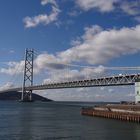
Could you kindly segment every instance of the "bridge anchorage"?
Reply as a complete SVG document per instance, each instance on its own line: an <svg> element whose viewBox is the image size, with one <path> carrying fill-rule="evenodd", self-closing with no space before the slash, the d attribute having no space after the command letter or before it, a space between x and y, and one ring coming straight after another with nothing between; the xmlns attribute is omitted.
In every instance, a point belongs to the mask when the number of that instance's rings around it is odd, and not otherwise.
<svg viewBox="0 0 140 140"><path fill-rule="evenodd" d="M26 49L25 52L25 64L24 69L23 82L22 91L21 100L19 101L24 102L31 102L33 101L32 96L32 89L28 89L25 87L29 86L33 86L33 66L34 54L34 50L32 49Z"/></svg>

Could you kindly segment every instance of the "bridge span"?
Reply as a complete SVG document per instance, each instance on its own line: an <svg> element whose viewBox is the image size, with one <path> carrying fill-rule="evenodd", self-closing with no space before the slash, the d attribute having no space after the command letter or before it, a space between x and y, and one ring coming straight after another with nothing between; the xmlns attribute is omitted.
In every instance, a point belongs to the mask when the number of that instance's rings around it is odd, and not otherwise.
<svg viewBox="0 0 140 140"><path fill-rule="evenodd" d="M22 91L21 101L32 101L32 91L35 90L40 90L53 89L72 88L91 87L110 86L118 86L131 85L135 85L135 92L136 102L140 102L140 73L136 74L117 75L113 76L104 77L98 78L89 79L81 80L70 81L60 82L56 82L43 84L37 85L33 85L33 68L34 50L32 49L26 49L25 54L25 58L24 75L23 86L21 87L11 88L6 90L0 91L0 92L17 91Z"/></svg>
<svg viewBox="0 0 140 140"><path fill-rule="evenodd" d="M25 90L37 90L54 89L71 88L89 87L93 87L106 86L117 86L132 85L136 85L134 84L138 81L140 81L140 74L132 74L128 75L122 75L106 77L97 78L93 79L89 79L74 81L59 82L53 83L44 84L38 85L24 87L27 89ZM22 91L22 87L18 87L16 88L12 88L4 91Z"/></svg>

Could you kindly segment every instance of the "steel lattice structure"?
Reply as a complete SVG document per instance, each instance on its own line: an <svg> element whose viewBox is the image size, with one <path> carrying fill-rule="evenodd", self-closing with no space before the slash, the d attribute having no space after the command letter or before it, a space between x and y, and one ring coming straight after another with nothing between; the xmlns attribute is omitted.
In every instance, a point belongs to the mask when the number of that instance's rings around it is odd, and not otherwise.
<svg viewBox="0 0 140 140"><path fill-rule="evenodd" d="M68 88L72 88L87 87L91 87L108 86L117 86L130 85L134 85L136 81L139 81L140 79L140 74L134 74L130 75L126 75L118 76L106 77L93 79L87 80L74 81L68 82L63 82L55 83L40 85L29 87L26 88L28 89L36 90L53 89Z"/></svg>
<svg viewBox="0 0 140 140"><path fill-rule="evenodd" d="M21 101L32 101L32 90L30 89L25 88L28 86L33 86L33 66L34 54L34 50L32 49L26 49L25 54L25 65L24 70L23 83L22 92Z"/></svg>
<svg viewBox="0 0 140 140"><path fill-rule="evenodd" d="M120 86L129 85L133 85L136 83L134 82L140 81L140 74L132 74L130 75L122 75L107 77L98 78L85 80L76 81L64 82L53 83L41 85L30 86L26 86L25 88L27 91L38 90L53 89L70 88L74 88L87 87L91 87L108 86ZM21 91L22 89L22 87L17 87L19 88L13 88L5 91Z"/></svg>

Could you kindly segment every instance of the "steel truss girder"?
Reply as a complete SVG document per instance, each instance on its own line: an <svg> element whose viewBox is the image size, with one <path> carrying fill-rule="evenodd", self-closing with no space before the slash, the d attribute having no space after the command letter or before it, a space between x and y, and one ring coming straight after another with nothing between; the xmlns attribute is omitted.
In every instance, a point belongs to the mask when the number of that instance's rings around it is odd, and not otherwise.
<svg viewBox="0 0 140 140"><path fill-rule="evenodd" d="M76 81L62 82L46 84L42 85L28 86L25 87L26 91L38 90L53 89L70 88L88 87L92 87L109 86L118 86L129 85L133 85L136 83L134 82L140 81L140 74L133 74L129 75L126 75L106 77L92 79ZM5 91L20 91L23 89L20 87L16 87L18 88L13 88Z"/></svg>
<svg viewBox="0 0 140 140"><path fill-rule="evenodd" d="M29 89L33 90L37 90L52 89L69 88L87 87L91 87L108 86L117 86L130 85L134 85L136 81L140 81L140 74L133 74L129 75L124 75L118 76L106 77L93 79L85 80L76 81L66 82L53 83L41 85L32 86L28 87L26 87L29 91Z"/></svg>

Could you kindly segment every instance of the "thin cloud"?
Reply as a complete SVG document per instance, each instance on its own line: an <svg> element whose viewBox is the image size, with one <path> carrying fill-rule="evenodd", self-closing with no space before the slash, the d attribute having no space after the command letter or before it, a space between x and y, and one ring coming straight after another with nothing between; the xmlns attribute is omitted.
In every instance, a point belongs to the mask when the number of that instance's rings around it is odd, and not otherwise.
<svg viewBox="0 0 140 140"><path fill-rule="evenodd" d="M2 86L0 86L0 89L1 91L4 90L11 88L15 87L13 86L15 85L11 82L8 82Z"/></svg>
<svg viewBox="0 0 140 140"><path fill-rule="evenodd" d="M139 7L140 9L140 2L138 1L134 1L136 0L132 1L126 1L122 2L121 7L122 10L126 13L130 15L135 15L133 16L138 15L140 14Z"/></svg>
<svg viewBox="0 0 140 140"><path fill-rule="evenodd" d="M91 9L97 9L102 12L107 12L112 11L115 7L115 3L119 1L120 0L106 0L108 1L104 0L76 0L76 4L80 6L83 10L87 11Z"/></svg>
<svg viewBox="0 0 140 140"><path fill-rule="evenodd" d="M10 61L12 62L7 62L4 64L8 66L6 68L2 68L0 69L0 73L3 73L9 75L19 74L23 73L23 71L24 61L16 62Z"/></svg>
<svg viewBox="0 0 140 140"><path fill-rule="evenodd" d="M109 90L109 87L107 87L103 90L99 90L101 89L99 87L85 88L79 89L81 88L73 89L69 89L71 90L66 89L56 90L54 88L53 92L52 90L47 90L47 94L46 91L41 91L40 94L41 95L47 96L49 98L58 101L92 101L90 102L96 101L94 102L101 101L106 102L110 101L114 102L113 101L117 102L115 101L133 101L134 99L135 94L133 94L133 88L129 86L124 89L120 87L117 87L113 89L114 91L110 93L108 90ZM128 90L130 92L131 94L128 94Z"/></svg>
<svg viewBox="0 0 140 140"><path fill-rule="evenodd" d="M120 7L125 13L135 18L133 19L135 20L137 20L135 21L140 22L140 9L139 11L140 7L140 1L133 0L135 1L126 1L122 2L121 6Z"/></svg>
<svg viewBox="0 0 140 140"><path fill-rule="evenodd" d="M140 8L140 1L138 0L132 0L134 1L126 0L122 0L124 1L118 0L84 0L86 1L82 0L76 0L75 2L83 11L96 10L102 13L106 13L111 12L117 10L118 10L127 14L128 15L132 16L134 19L135 20L139 22Z"/></svg>
<svg viewBox="0 0 140 140"><path fill-rule="evenodd" d="M47 14L40 14L36 16L32 17L26 16L28 17L23 18L25 19L23 20L26 28L29 28L38 26L40 24L47 25L57 20L58 15L60 11L60 10L55 0L42 0L41 3L43 6L48 5L46 4L51 4L52 6L52 10L50 14L49 15Z"/></svg>
<svg viewBox="0 0 140 140"><path fill-rule="evenodd" d="M61 81L80 79L85 79L100 75L105 73L106 72L103 66L101 65L104 65L109 61L115 58L118 58L122 56L127 55L134 54L140 52L140 35L139 37L140 31L140 25L138 25L134 27L128 28L129 27L124 27L120 29L109 29L105 30L101 27L97 25L95 25L90 27L86 27L85 30L84 34L78 38L78 43L73 43L74 46L70 47L72 48L65 50L67 51L58 52L54 54L45 53L38 55L34 62L34 73L37 74L44 72L42 71L47 71L48 75L48 77L44 77L44 81L48 81L48 79L50 79L56 81ZM19 67L19 63L20 65L24 65L23 62L16 63L12 62L8 62L10 63L7 63L7 68L4 68L0 69L1 74L2 73L11 74L11 75L15 73L13 72ZM95 69L68 67L67 64L74 64L72 63L77 63L82 64L84 63L88 65L90 64L95 65L100 65ZM23 72L20 68L19 73Z"/></svg>

